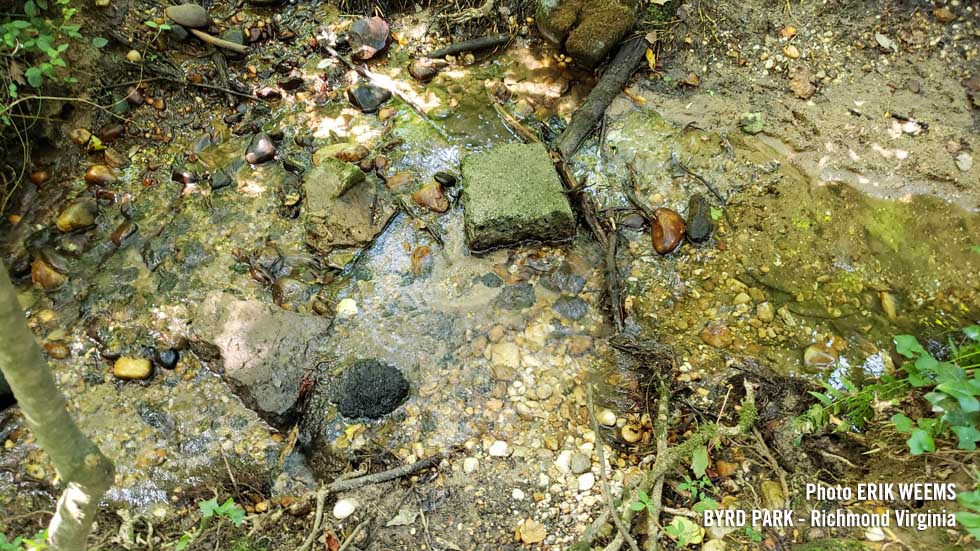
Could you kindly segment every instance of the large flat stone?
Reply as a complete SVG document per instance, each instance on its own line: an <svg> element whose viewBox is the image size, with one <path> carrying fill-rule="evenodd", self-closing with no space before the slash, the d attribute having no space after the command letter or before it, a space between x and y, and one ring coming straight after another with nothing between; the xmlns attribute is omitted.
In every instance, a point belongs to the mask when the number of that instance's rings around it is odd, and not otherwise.
<svg viewBox="0 0 980 551"><path fill-rule="evenodd" d="M373 182L365 179L365 175L356 166L331 158L326 158L304 175L303 185L305 197L303 209L303 219L308 236L308 243L322 254L328 254L338 249L358 248L368 244L385 226L393 211L385 202L376 199L377 190Z"/></svg>
<svg viewBox="0 0 980 551"><path fill-rule="evenodd" d="M296 313L280 309L274 305L254 300L242 300L228 293L211 292L198 309L191 328L192 342L195 352L209 361L213 369L222 373L225 380L247 406L273 425L282 427L290 422L300 393L300 384L307 369L314 367L331 324L330 320L316 315Z"/></svg>
<svg viewBox="0 0 980 551"><path fill-rule="evenodd" d="M466 156L462 164L463 188L462 200L464 209L466 238L471 249L479 251L529 241L553 242L570 239L575 233L575 220L558 175L544 146L540 144L504 144L487 151Z"/></svg>

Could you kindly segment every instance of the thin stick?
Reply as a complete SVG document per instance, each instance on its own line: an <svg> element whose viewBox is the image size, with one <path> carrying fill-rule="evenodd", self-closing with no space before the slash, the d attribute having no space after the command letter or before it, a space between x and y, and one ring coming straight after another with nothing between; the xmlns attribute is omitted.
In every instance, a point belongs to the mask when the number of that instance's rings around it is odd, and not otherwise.
<svg viewBox="0 0 980 551"><path fill-rule="evenodd" d="M647 222L652 224L656 219L656 215L652 209L644 203L639 200L635 193L637 186L636 170L632 163L627 163L628 175L628 183L624 183L623 188L625 194L630 203L642 213Z"/></svg>
<svg viewBox="0 0 980 551"><path fill-rule="evenodd" d="M611 517L619 532L622 537L630 547L632 551L639 551L637 544L631 535L617 512L609 487L608 477L605 465L604 446L594 408L592 386L587 386L587 394L588 408L593 430L595 437L596 451L600 469L601 487L605 502Z"/></svg>
<svg viewBox="0 0 980 551"><path fill-rule="evenodd" d="M345 551L352 543L357 535L360 531L368 522L368 519L358 524L338 549L338 551Z"/></svg>
<svg viewBox="0 0 980 551"><path fill-rule="evenodd" d="M608 237L605 262L606 273L605 275L607 291L614 322L618 331L622 333L624 326L624 316L623 307L620 296L619 274L616 259L616 255L619 235L617 230L614 230Z"/></svg>
<svg viewBox="0 0 980 551"><path fill-rule="evenodd" d="M784 505L788 503L790 494L784 470L780 466L757 428L753 428L752 432L762 454L766 459L770 466L777 474L785 500Z"/></svg>
<svg viewBox="0 0 980 551"><path fill-rule="evenodd" d="M326 499L330 493L329 486L322 486L317 490L316 497L316 509L314 525L301 546L297 551L308 551L314 542L321 527L323 518L323 512Z"/></svg>
<svg viewBox="0 0 980 551"><path fill-rule="evenodd" d="M509 34L499 34L462 41L430 52L424 57L431 58L443 58L447 56L476 50L492 48L507 44L510 40Z"/></svg>
<svg viewBox="0 0 980 551"><path fill-rule="evenodd" d="M246 46L218 38L211 35L198 29L188 28L189 31L203 41L212 45L239 53L245 54L248 50Z"/></svg>
<svg viewBox="0 0 980 551"><path fill-rule="evenodd" d="M447 454L444 453L434 455L411 464L398 467L389 470L360 477L341 481L336 481L324 487L328 493L335 493L352 490L367 485L374 484L400 478L418 471L438 464Z"/></svg>
<svg viewBox="0 0 980 551"><path fill-rule="evenodd" d="M689 169L680 159L677 154L672 152L671 157L672 163L676 164L680 169L690 176L694 178L704 185L721 203L724 206L726 202L725 198L708 182L703 177Z"/></svg>

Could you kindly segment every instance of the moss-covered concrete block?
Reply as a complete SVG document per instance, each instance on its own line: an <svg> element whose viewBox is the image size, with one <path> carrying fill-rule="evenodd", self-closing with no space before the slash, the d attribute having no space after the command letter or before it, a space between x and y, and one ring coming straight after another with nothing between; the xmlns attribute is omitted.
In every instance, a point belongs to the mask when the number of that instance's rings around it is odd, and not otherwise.
<svg viewBox="0 0 980 551"><path fill-rule="evenodd" d="M471 249L479 251L533 240L548 242L570 239L575 233L575 220L558 175L544 146L540 144L504 144L485 152L468 155L462 162L463 192L462 198L464 210L466 239Z"/></svg>
<svg viewBox="0 0 980 551"><path fill-rule="evenodd" d="M636 23L632 0L614 0L599 2L584 0L538 0L536 12L536 22L541 33L549 40L564 47L565 51L578 63L591 67L596 65L619 43Z"/></svg>

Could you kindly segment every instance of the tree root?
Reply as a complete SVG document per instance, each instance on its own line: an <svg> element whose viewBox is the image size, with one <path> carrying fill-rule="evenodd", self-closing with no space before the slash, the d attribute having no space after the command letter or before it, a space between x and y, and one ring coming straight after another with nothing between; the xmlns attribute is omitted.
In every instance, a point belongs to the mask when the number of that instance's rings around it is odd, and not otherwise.
<svg viewBox="0 0 980 551"><path fill-rule="evenodd" d="M492 13L494 6L496 0L485 0L483 4L477 8L470 8L454 13L441 14L439 18L452 25L460 25L469 21L486 17Z"/></svg>
<svg viewBox="0 0 980 551"><path fill-rule="evenodd" d="M601 489L609 514L618 530L619 534L630 547L632 551L639 551L638 546L617 512L609 487L608 477L605 464L604 449L604 445L601 435L594 408L592 387L590 385L587 390L588 409L596 442L597 457L600 468Z"/></svg>

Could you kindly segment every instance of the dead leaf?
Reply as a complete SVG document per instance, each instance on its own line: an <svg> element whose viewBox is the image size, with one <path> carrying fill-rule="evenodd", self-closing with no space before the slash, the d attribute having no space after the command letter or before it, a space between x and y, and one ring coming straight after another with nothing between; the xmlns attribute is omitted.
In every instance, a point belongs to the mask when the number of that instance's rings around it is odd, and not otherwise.
<svg viewBox="0 0 980 551"><path fill-rule="evenodd" d="M814 77L808 70L801 70L796 73L789 83L789 88L798 98L807 100L813 97L817 90L815 86L812 82Z"/></svg>
<svg viewBox="0 0 980 551"><path fill-rule="evenodd" d="M700 78L698 74L691 72L682 82L682 84L692 87L698 87L700 84Z"/></svg>
<svg viewBox="0 0 980 551"><path fill-rule="evenodd" d="M875 39L879 46L885 49L889 49L894 52L898 52L898 47L896 43L885 35L881 33L875 33Z"/></svg>
<svg viewBox="0 0 980 551"><path fill-rule="evenodd" d="M338 551L340 547L341 543L337 537L332 530L328 530L325 535L325 547L326 551Z"/></svg>
<svg viewBox="0 0 980 551"><path fill-rule="evenodd" d="M655 71L656 63L656 56L652 49L648 48L646 51L645 55L648 66L651 71Z"/></svg>
<svg viewBox="0 0 980 551"><path fill-rule="evenodd" d="M285 461L293 450L297 442L299 429L299 424L296 424L290 431L280 452L278 458L278 466L282 467Z"/></svg>
<svg viewBox="0 0 980 551"><path fill-rule="evenodd" d="M400 526L404 526L413 524L420 513L417 509L412 509L408 507L402 507L395 516L386 523L385 527Z"/></svg>
<svg viewBox="0 0 980 551"><path fill-rule="evenodd" d="M645 40L651 45L655 44L657 42L659 35L658 31L649 31L645 36Z"/></svg>
<svg viewBox="0 0 980 551"><path fill-rule="evenodd" d="M522 542L528 544L541 543L547 536L547 532L544 525L532 519L528 519L518 526L517 531Z"/></svg>
<svg viewBox="0 0 980 551"><path fill-rule="evenodd" d="M788 39L791 38L797 34L796 28L792 26L785 26L780 31L780 35L784 38Z"/></svg>

